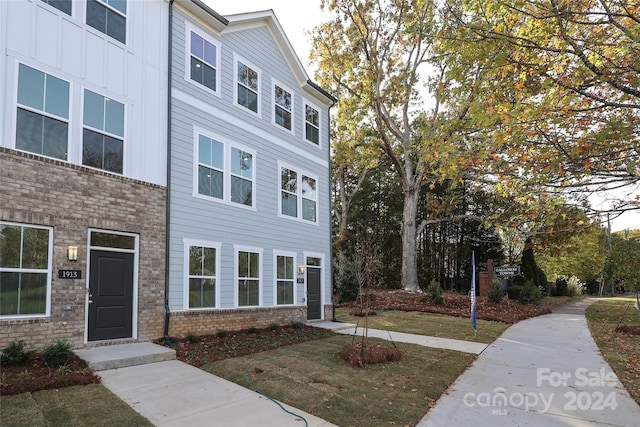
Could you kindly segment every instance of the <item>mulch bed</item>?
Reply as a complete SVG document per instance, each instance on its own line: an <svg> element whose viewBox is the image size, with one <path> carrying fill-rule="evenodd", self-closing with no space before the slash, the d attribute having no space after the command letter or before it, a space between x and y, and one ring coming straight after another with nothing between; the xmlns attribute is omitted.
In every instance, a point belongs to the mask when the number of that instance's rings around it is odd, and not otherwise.
<svg viewBox="0 0 640 427"><path fill-rule="evenodd" d="M430 302L427 295L402 291L372 291L368 296L368 302L363 303L359 300L338 304L339 307L346 307L358 309L362 306L366 307L370 310L384 310L411 311L435 313L459 317L470 317L470 296L448 293L443 294L444 300L443 304L435 304ZM500 304L494 304L489 302L486 297L476 297L476 318L485 320L502 322L508 324L513 324L528 318L551 313L554 306L545 300L539 305L525 305L505 297Z"/></svg>
<svg viewBox="0 0 640 427"><path fill-rule="evenodd" d="M74 354L70 363L61 367L50 367L45 362L38 354L35 354L24 363L16 365L3 365L0 369L0 395L13 395L28 392L61 388L78 385L99 384L101 380L87 365L85 361L79 358Z"/></svg>
<svg viewBox="0 0 640 427"><path fill-rule="evenodd" d="M369 342L358 342L347 345L340 351L340 357L352 366L357 367L364 367L365 365L401 361L404 355L403 351L389 345L374 344Z"/></svg>

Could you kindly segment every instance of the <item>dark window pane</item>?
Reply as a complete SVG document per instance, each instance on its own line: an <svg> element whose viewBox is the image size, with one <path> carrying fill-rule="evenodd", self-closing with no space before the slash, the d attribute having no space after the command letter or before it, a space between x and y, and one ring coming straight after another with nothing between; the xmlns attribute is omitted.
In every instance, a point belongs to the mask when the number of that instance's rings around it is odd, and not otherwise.
<svg viewBox="0 0 640 427"><path fill-rule="evenodd" d="M208 65L204 64L204 71L202 84L207 87L214 91L216 90L216 70Z"/></svg>
<svg viewBox="0 0 640 427"><path fill-rule="evenodd" d="M215 276L216 272L216 266L215 262L216 256L216 248L203 247L203 268L202 275L207 276Z"/></svg>
<svg viewBox="0 0 640 427"><path fill-rule="evenodd" d="M16 148L33 153L42 154L44 117L38 114L18 108L17 112L16 133Z"/></svg>
<svg viewBox="0 0 640 427"><path fill-rule="evenodd" d="M239 284L238 301L239 306L255 306L259 305L259 282L256 280L239 280Z"/></svg>
<svg viewBox="0 0 640 427"><path fill-rule="evenodd" d="M276 105L275 110L275 115L276 113L275 120L276 124L277 124L284 127L289 130L291 130L291 113Z"/></svg>
<svg viewBox="0 0 640 427"><path fill-rule="evenodd" d="M257 94L248 89L242 85L238 84L238 103L243 106L251 110L252 111L257 112L258 110L257 98Z"/></svg>
<svg viewBox="0 0 640 427"><path fill-rule="evenodd" d="M223 198L223 173L203 166L199 166L199 172L198 193L204 195L221 199Z"/></svg>
<svg viewBox="0 0 640 427"><path fill-rule="evenodd" d="M16 272L0 272L0 315L14 315L19 314L19 297L20 273Z"/></svg>
<svg viewBox="0 0 640 427"><path fill-rule="evenodd" d="M106 34L121 42L122 43L126 43L126 19L121 15L111 10L107 10L107 19Z"/></svg>
<svg viewBox="0 0 640 427"><path fill-rule="evenodd" d="M23 64L20 64L19 68L18 87L18 103L42 111L44 110L45 75L43 72L34 69Z"/></svg>
<svg viewBox="0 0 640 427"><path fill-rule="evenodd" d="M103 135L86 129L83 130L83 165L98 168L102 168L103 150Z"/></svg>
<svg viewBox="0 0 640 427"><path fill-rule="evenodd" d="M249 275L249 253L247 252L242 251L238 252L238 276L241 277L248 277Z"/></svg>
<svg viewBox="0 0 640 427"><path fill-rule="evenodd" d="M127 0L107 0L106 2L112 7L117 10L121 12L122 14L126 14L126 6Z"/></svg>
<svg viewBox="0 0 640 427"><path fill-rule="evenodd" d="M189 246L189 275L202 275L202 247L198 246Z"/></svg>
<svg viewBox="0 0 640 427"><path fill-rule="evenodd" d="M87 9L86 24L106 34L106 22L107 16L106 11L106 7L94 0L88 0L87 3Z"/></svg>
<svg viewBox="0 0 640 427"><path fill-rule="evenodd" d="M91 232L91 245L94 246L114 248L125 249L135 249L135 237L123 235L107 233L97 232Z"/></svg>
<svg viewBox="0 0 640 427"><path fill-rule="evenodd" d="M104 138L105 144L104 153L103 169L113 172L118 173L123 173L123 142L122 140L106 136Z"/></svg>
<svg viewBox="0 0 640 427"><path fill-rule="evenodd" d="M302 205L303 219L315 222L316 220L316 202L311 200L305 199L303 197L302 201Z"/></svg>
<svg viewBox="0 0 640 427"><path fill-rule="evenodd" d="M233 176L231 178L231 201L237 203L243 204L248 206L252 206L252 182L239 177Z"/></svg>
<svg viewBox="0 0 640 427"><path fill-rule="evenodd" d="M308 123L305 124L306 128L306 136L307 140L316 144L319 144L319 129L313 126Z"/></svg>
<svg viewBox="0 0 640 427"><path fill-rule="evenodd" d="M49 242L49 230L45 229L37 228L24 227L23 230L22 268L29 269L48 269Z"/></svg>
<svg viewBox="0 0 640 427"><path fill-rule="evenodd" d="M0 275L0 315L14 315L45 314L46 310L47 286L47 273L32 273L2 272Z"/></svg>
<svg viewBox="0 0 640 427"><path fill-rule="evenodd" d="M215 307L215 279L191 278L189 280L189 308L211 308Z"/></svg>
<svg viewBox="0 0 640 427"><path fill-rule="evenodd" d="M0 267L7 268L20 268L21 249L22 227L11 225L0 224Z"/></svg>
<svg viewBox="0 0 640 427"><path fill-rule="evenodd" d="M44 0L45 2L49 4L53 7L71 16L72 12L72 1L70 0Z"/></svg>
<svg viewBox="0 0 640 427"><path fill-rule="evenodd" d="M293 281L277 281L277 304L293 304Z"/></svg>
<svg viewBox="0 0 640 427"><path fill-rule="evenodd" d="M203 85L203 81L204 69L202 61L201 61L193 56L191 56L191 79Z"/></svg>
<svg viewBox="0 0 640 427"><path fill-rule="evenodd" d="M60 121L44 117L44 139L43 154L47 156L65 160L67 160L68 124Z"/></svg>
<svg viewBox="0 0 640 427"><path fill-rule="evenodd" d="M287 216L297 217L297 196L284 192L282 192L281 210L283 215L289 215Z"/></svg>

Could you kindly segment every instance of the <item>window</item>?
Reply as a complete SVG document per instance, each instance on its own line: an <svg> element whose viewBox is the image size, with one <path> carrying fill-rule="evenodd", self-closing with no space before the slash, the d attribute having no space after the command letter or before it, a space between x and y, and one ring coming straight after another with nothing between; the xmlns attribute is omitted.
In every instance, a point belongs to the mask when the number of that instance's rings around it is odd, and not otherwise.
<svg viewBox="0 0 640 427"><path fill-rule="evenodd" d="M188 257L188 308L215 308L216 304L216 290L217 264L219 247L212 247L201 245L187 245Z"/></svg>
<svg viewBox="0 0 640 427"><path fill-rule="evenodd" d="M16 129L16 148L25 151L63 160L67 160L67 149L68 143L70 86L68 82L20 63L19 67Z"/></svg>
<svg viewBox="0 0 640 427"><path fill-rule="evenodd" d="M280 166L280 215L298 218L312 222L317 222L317 179L305 175L285 166Z"/></svg>
<svg viewBox="0 0 640 427"><path fill-rule="evenodd" d="M190 50L190 79L202 85L217 93L219 84L218 77L219 47L216 44L206 39L191 29L189 32Z"/></svg>
<svg viewBox="0 0 640 427"><path fill-rule="evenodd" d="M238 306L258 306L260 303L260 262L261 254L257 252L238 250L237 255L238 298Z"/></svg>
<svg viewBox="0 0 640 427"><path fill-rule="evenodd" d="M320 115L319 110L315 108L308 104L305 104L305 139L319 146L320 140Z"/></svg>
<svg viewBox="0 0 640 427"><path fill-rule="evenodd" d="M86 24L122 43L126 43L126 10L127 0L88 0L86 12Z"/></svg>
<svg viewBox="0 0 640 427"><path fill-rule="evenodd" d="M197 162L194 177L195 185L194 194L253 208L254 204L255 184L255 167L254 163L255 153L233 145L224 143L203 134L196 133L197 142L196 147L196 156Z"/></svg>
<svg viewBox="0 0 640 427"><path fill-rule="evenodd" d="M293 106L292 93L277 84L274 84L274 123L292 132L292 112Z"/></svg>
<svg viewBox="0 0 640 427"><path fill-rule="evenodd" d="M224 144L202 135L198 135L198 193L204 195L220 199L224 197L223 185L224 181Z"/></svg>
<svg viewBox="0 0 640 427"><path fill-rule="evenodd" d="M277 305L294 304L294 281L295 259L291 256L277 255L276 260L277 288L276 292L277 296L276 301Z"/></svg>
<svg viewBox="0 0 640 427"><path fill-rule="evenodd" d="M70 16L72 15L72 1L70 0L42 0L42 1L63 12Z"/></svg>
<svg viewBox="0 0 640 427"><path fill-rule="evenodd" d="M84 103L83 153L82 158L83 165L121 174L123 170L124 130L124 104L85 89Z"/></svg>
<svg viewBox="0 0 640 427"><path fill-rule="evenodd" d="M51 264L52 232L50 228L6 223L0 223L0 316L45 316L49 314L49 294L51 278Z"/></svg>
<svg viewBox="0 0 640 427"><path fill-rule="evenodd" d="M255 113L260 114L259 105L259 72L250 66L243 60L236 60L236 100L238 105L242 106Z"/></svg>

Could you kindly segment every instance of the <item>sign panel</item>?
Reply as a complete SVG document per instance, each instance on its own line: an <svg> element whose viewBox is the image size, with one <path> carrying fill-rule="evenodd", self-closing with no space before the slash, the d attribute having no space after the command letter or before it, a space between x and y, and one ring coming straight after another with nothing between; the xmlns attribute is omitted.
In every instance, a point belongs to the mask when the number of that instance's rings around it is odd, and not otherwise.
<svg viewBox="0 0 640 427"><path fill-rule="evenodd" d="M511 276L520 275L520 266L497 266L495 267L494 268L494 273L499 276Z"/></svg>
<svg viewBox="0 0 640 427"><path fill-rule="evenodd" d="M82 277L81 270L59 270L58 273L58 278L63 279L81 279Z"/></svg>

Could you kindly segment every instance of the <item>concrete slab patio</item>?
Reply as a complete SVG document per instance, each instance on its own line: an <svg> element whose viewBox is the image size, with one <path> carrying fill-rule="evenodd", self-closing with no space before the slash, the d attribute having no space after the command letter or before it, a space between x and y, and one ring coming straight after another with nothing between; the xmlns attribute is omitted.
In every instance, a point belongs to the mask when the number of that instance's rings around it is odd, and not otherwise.
<svg viewBox="0 0 640 427"><path fill-rule="evenodd" d="M510 327L474 361L471 367L467 369L441 397L417 426L423 427L456 426L613 426L640 427L640 407L629 395L600 353L588 329L583 310L595 300L585 299L563 307L552 314L524 320Z"/></svg>

